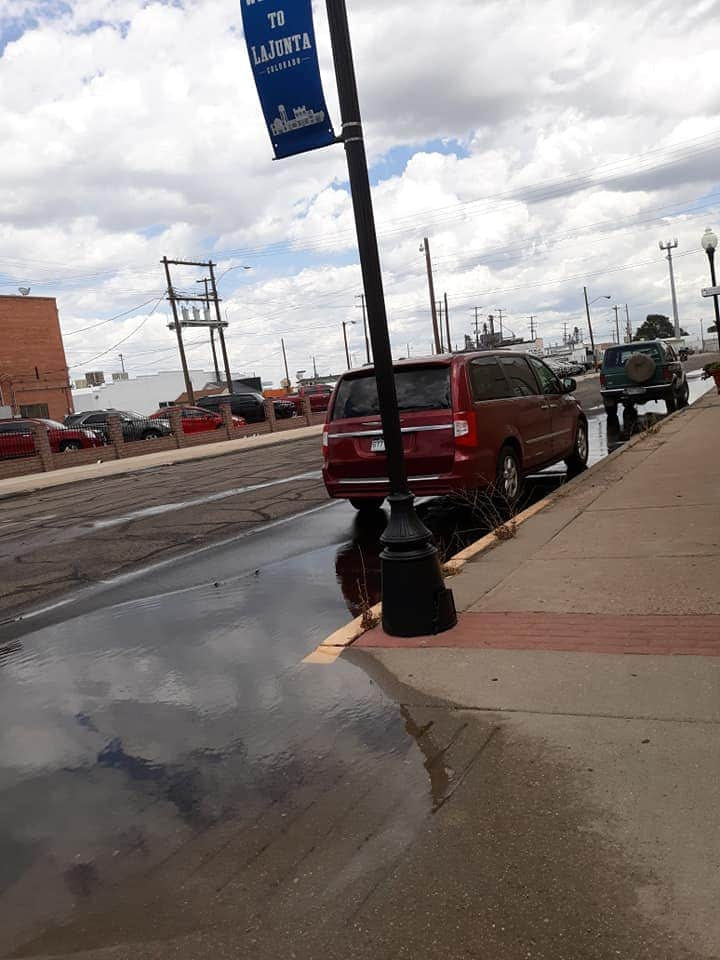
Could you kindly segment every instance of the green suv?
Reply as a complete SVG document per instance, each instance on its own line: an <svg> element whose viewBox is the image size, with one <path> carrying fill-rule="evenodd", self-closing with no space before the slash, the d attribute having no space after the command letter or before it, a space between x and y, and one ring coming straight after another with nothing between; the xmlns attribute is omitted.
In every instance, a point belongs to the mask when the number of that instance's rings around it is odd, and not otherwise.
<svg viewBox="0 0 720 960"><path fill-rule="evenodd" d="M627 405L642 404L652 400L664 399L669 413L687 405L689 401L689 387L680 360L671 345L659 340L630 343L609 348L605 351L600 379L601 393L606 411L610 414L616 414L618 403Z"/></svg>

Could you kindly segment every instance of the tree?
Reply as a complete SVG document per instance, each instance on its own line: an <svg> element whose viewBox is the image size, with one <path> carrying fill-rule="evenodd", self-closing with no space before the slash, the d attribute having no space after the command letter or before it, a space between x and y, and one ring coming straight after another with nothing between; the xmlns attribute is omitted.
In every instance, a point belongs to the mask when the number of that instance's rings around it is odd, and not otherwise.
<svg viewBox="0 0 720 960"><path fill-rule="evenodd" d="M715 333L717 332L717 328L715 324L713 324L707 328L706 332L711 333Z"/></svg>
<svg viewBox="0 0 720 960"><path fill-rule="evenodd" d="M636 341L662 339L670 338L674 337L674 325L666 315L649 314L646 318L645 322L638 328L633 339ZM681 328L680 332L682 336L688 336L687 332Z"/></svg>

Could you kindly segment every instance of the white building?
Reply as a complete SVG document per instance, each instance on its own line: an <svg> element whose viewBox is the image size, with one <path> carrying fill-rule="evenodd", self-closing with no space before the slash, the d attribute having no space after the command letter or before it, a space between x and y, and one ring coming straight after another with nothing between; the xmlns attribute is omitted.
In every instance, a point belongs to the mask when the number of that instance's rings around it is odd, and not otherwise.
<svg viewBox="0 0 720 960"><path fill-rule="evenodd" d="M96 387L87 387L71 390L75 412L82 412L110 408L134 412L144 415L148 415L156 411L162 404L171 403L186 390L182 371L162 371L157 373L106 383ZM190 376L194 389L201 389L216 379L213 372L197 370L190 370ZM218 387L220 393L224 387Z"/></svg>

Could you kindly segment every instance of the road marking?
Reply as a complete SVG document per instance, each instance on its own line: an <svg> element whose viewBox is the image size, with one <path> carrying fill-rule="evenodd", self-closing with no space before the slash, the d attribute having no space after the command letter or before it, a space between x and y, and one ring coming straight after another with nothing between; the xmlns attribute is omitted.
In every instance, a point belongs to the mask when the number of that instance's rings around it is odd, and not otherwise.
<svg viewBox="0 0 720 960"><path fill-rule="evenodd" d="M152 507L144 508L119 517L94 522L90 527L94 530L102 530L138 519L163 515L167 513L215 502L243 494L287 483L309 479L321 479L321 471L311 471L301 474L242 487L238 487L190 500L164 504Z"/></svg>
<svg viewBox="0 0 720 960"><path fill-rule="evenodd" d="M306 517L339 505L340 501L332 500L327 503L270 522L239 533L220 541L200 547L194 550L118 575L107 580L98 581L91 587L49 605L0 621L0 626L28 621L62 608L90 596L101 588L104 591L116 586L125 584L165 568L194 558L210 551L225 547L258 534Z"/></svg>

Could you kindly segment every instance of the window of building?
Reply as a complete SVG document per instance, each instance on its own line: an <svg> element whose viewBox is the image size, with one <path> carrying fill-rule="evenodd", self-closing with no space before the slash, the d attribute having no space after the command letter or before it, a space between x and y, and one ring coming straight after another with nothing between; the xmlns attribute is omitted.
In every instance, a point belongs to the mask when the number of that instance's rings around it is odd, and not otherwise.
<svg viewBox="0 0 720 960"><path fill-rule="evenodd" d="M36 418L40 419L49 417L49 408L47 404L29 404L25 405L20 405L20 413L22 417L31 418Z"/></svg>
<svg viewBox="0 0 720 960"><path fill-rule="evenodd" d="M470 362L470 377L472 386L473 400L477 402L508 398L511 396L508 382L496 357L484 357Z"/></svg>

